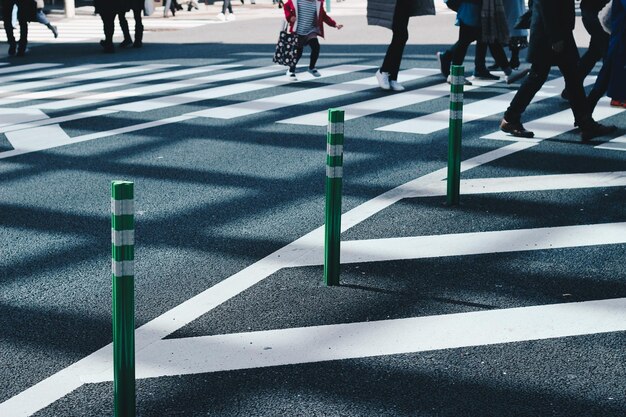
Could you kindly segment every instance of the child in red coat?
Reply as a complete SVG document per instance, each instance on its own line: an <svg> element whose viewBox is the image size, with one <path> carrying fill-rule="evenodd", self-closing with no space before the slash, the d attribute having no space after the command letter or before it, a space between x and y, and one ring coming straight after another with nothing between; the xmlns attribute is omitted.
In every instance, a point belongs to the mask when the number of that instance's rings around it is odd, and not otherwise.
<svg viewBox="0 0 626 417"><path fill-rule="evenodd" d="M286 19L289 24L289 32L298 34L297 60L299 60L302 54L304 46L308 45L311 49L311 54L308 72L314 76L319 78L320 74L315 66L319 56L320 46L317 36L324 37L324 23L336 28L340 29L344 26L336 23L331 17L326 14L323 4L323 0L288 0L284 5L284 11ZM293 81L297 81L295 73L296 68L295 64L286 72L289 79Z"/></svg>

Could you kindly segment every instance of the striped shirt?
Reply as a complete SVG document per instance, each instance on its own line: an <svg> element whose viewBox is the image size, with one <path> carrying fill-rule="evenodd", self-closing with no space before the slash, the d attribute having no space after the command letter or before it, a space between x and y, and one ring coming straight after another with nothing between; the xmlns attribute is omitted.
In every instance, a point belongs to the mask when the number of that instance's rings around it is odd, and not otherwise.
<svg viewBox="0 0 626 417"><path fill-rule="evenodd" d="M317 9L316 0L300 0L297 4L297 24L296 33L303 36L315 33L317 32L317 27L316 22L317 20L316 15Z"/></svg>

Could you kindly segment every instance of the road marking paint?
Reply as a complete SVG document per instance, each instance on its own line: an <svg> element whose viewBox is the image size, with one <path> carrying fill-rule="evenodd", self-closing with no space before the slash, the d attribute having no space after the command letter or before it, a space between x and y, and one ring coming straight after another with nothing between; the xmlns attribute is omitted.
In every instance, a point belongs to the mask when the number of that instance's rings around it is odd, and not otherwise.
<svg viewBox="0 0 626 417"><path fill-rule="evenodd" d="M41 119L46 119L49 117L39 110L35 109L7 108L0 108L0 130L7 126L25 123Z"/></svg>
<svg viewBox="0 0 626 417"><path fill-rule="evenodd" d="M136 375L139 379L267 367L402 354L540 340L626 331L626 298L470 312L399 319L329 325L163 340L138 353ZM112 371L98 375L86 376L85 380L92 382L112 381Z"/></svg>
<svg viewBox="0 0 626 417"><path fill-rule="evenodd" d="M108 109L135 112L140 112L196 102L243 93L252 92L279 86L285 85L290 83L286 76L282 75L281 76L221 86L174 95L114 106L106 107ZM324 69L322 73L322 77L316 78L307 73L299 74L300 81L308 81L321 78L344 74L371 68L368 66L344 65ZM236 73L224 74L221 80L230 80L251 76L242 72L241 74ZM281 67L275 66L273 71L282 71Z"/></svg>
<svg viewBox="0 0 626 417"><path fill-rule="evenodd" d="M10 109L9 110L20 114L27 114L29 111L41 115L35 119L35 115L30 121L24 121L18 122L14 120L14 123L0 124L0 133L12 132L13 131L28 129L35 127L66 122L76 120L116 113L115 111L101 110L96 110L85 112L50 118L38 109L24 108ZM3 120L2 115L3 111L8 109L0 109L0 121Z"/></svg>
<svg viewBox="0 0 626 417"><path fill-rule="evenodd" d="M312 102L318 100L322 100L339 97L358 92L369 90L379 86L375 77L369 77L367 78L302 90L270 97L267 97L204 110L195 112L189 114L202 117L225 119L232 119L301 104ZM436 70L416 68L401 72L405 81L412 81L427 77L437 73Z"/></svg>
<svg viewBox="0 0 626 417"><path fill-rule="evenodd" d="M547 116L524 123L525 128L534 132L534 141L538 141L555 137L574 129L574 117L570 108ZM624 111L623 108L612 107L608 106L609 98L604 96L600 101L594 113L594 119L597 121L616 115ZM488 135L482 136L483 139L504 140L509 140L516 141L521 138L515 137L501 131L496 131Z"/></svg>
<svg viewBox="0 0 626 417"><path fill-rule="evenodd" d="M595 148L601 149L605 149L622 151L626 151L626 135L623 135L610 141L600 145L596 146Z"/></svg>
<svg viewBox="0 0 626 417"><path fill-rule="evenodd" d="M36 70L46 68L61 66L63 64L53 63L38 63L36 64L18 65L14 65L4 68L0 68L0 75L25 71L24 78L30 78L28 71ZM3 80L5 79L3 76Z"/></svg>
<svg viewBox="0 0 626 417"><path fill-rule="evenodd" d="M77 92L88 91L92 88L90 83L75 85L65 88L21 93L5 97L0 99L0 105L14 104L20 102L31 100L40 100L53 98L62 96ZM166 64L150 64L135 67L112 69L75 75L70 77L71 81L79 81L121 76L127 76L133 74L169 68L176 65ZM47 86L58 85L63 85L67 83L67 80L60 79L46 80Z"/></svg>
<svg viewBox="0 0 626 417"><path fill-rule="evenodd" d="M31 107L50 110L57 110L86 105L92 105L103 102L128 97L138 97L154 93L159 93L188 87L190 83L189 79L175 80L175 79L203 73L216 71L224 69L231 69L240 66L228 64L226 65L211 65L185 69L173 71L163 72L97 83L89 84L90 89L82 91L90 91L113 87L121 87L150 81L168 79L165 82L126 89L118 89L117 90L91 94L78 98L57 100L36 105ZM193 86L198 85L198 80L202 80L207 77L193 77Z"/></svg>

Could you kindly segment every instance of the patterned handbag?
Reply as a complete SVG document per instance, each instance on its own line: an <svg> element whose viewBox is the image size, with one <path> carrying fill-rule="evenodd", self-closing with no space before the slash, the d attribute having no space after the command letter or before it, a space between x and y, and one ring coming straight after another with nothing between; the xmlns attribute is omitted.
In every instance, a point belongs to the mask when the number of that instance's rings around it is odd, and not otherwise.
<svg viewBox="0 0 626 417"><path fill-rule="evenodd" d="M288 66L294 66L297 62L297 52L298 39L297 34L288 32L285 27L280 33L273 59L272 61L278 64Z"/></svg>

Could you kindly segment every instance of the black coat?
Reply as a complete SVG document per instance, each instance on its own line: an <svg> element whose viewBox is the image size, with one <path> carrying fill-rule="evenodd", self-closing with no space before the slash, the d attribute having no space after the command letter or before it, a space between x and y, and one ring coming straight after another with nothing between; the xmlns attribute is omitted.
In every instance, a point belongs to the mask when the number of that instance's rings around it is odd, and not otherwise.
<svg viewBox="0 0 626 417"><path fill-rule="evenodd" d="M385 27L391 30L395 8L398 1L410 2L410 9L409 16L435 15L434 0L368 0L367 7L367 19L368 25L375 25Z"/></svg>
<svg viewBox="0 0 626 417"><path fill-rule="evenodd" d="M532 5L532 18L530 32L528 55L528 61L532 63L547 62L553 63L554 59L554 53L552 49L552 45L560 41L564 41L567 48L575 47L575 43L572 32L575 26L575 5L574 0L533 0Z"/></svg>
<svg viewBox="0 0 626 417"><path fill-rule="evenodd" d="M101 15L106 14L115 14L127 11L126 4L126 0L95 0L94 4L96 13Z"/></svg>

